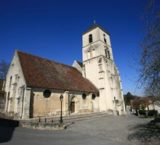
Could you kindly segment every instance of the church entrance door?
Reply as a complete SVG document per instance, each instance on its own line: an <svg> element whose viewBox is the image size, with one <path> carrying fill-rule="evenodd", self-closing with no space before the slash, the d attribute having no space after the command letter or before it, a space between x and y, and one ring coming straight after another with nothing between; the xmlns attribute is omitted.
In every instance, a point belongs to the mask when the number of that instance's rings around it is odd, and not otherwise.
<svg viewBox="0 0 160 145"><path fill-rule="evenodd" d="M75 112L75 102L71 102L70 110L72 114L73 113Z"/></svg>

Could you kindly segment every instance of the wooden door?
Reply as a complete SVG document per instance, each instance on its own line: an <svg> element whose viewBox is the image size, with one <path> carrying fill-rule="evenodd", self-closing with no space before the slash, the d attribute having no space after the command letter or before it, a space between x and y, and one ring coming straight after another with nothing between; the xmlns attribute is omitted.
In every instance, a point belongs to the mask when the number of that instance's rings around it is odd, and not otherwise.
<svg viewBox="0 0 160 145"><path fill-rule="evenodd" d="M72 114L73 113L75 112L75 102L71 102L70 110Z"/></svg>

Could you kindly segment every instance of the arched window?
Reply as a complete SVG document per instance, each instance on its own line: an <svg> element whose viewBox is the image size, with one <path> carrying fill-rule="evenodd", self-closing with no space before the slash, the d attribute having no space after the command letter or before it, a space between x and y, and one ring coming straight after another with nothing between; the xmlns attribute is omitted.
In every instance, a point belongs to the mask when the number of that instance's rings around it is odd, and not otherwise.
<svg viewBox="0 0 160 145"><path fill-rule="evenodd" d="M107 53L108 53L108 57L110 60L110 54L109 49Z"/></svg>
<svg viewBox="0 0 160 145"><path fill-rule="evenodd" d="M104 42L107 43L106 39L106 35L104 34L103 33L104 38Z"/></svg>
<svg viewBox="0 0 160 145"><path fill-rule="evenodd" d="M93 42L93 38L91 33L89 36L89 43L92 43Z"/></svg>
<svg viewBox="0 0 160 145"><path fill-rule="evenodd" d="M86 97L86 94L84 93L83 92L82 97L85 101Z"/></svg>
<svg viewBox="0 0 160 145"><path fill-rule="evenodd" d="M110 59L110 53L107 47L105 50L105 53L106 57Z"/></svg>
<svg viewBox="0 0 160 145"><path fill-rule="evenodd" d="M12 76L10 78L9 87L10 89L12 82Z"/></svg>
<svg viewBox="0 0 160 145"><path fill-rule="evenodd" d="M107 53L108 49L106 47L105 52L105 56L108 58L107 54L108 55Z"/></svg>

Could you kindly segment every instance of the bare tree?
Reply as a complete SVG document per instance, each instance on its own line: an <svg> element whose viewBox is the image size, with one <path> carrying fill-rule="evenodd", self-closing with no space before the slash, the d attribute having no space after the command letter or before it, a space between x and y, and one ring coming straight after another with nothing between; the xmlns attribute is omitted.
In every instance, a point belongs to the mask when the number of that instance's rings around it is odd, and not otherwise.
<svg viewBox="0 0 160 145"><path fill-rule="evenodd" d="M150 95L160 98L160 1L158 0L149 0L149 4L147 8L147 14L145 20L146 30L146 34L144 40L142 44L142 50L141 63L140 78L142 83L144 87L146 92Z"/></svg>
<svg viewBox="0 0 160 145"><path fill-rule="evenodd" d="M6 61L2 60L0 62L0 79L3 79L1 80L5 79L9 66L9 65Z"/></svg>

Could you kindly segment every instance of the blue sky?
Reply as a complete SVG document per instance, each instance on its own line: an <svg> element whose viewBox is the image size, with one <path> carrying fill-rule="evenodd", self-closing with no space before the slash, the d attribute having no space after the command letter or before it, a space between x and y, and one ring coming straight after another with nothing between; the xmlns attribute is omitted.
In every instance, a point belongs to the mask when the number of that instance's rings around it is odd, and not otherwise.
<svg viewBox="0 0 160 145"><path fill-rule="evenodd" d="M141 95L143 94L143 89L138 89L137 85L139 64L138 64L141 52L140 45L143 39L144 30L144 26L142 18L147 0L97 0L99 1L91 0L1 0L0 3L0 60L3 59L10 63L15 49L30 53L53 60L63 63L71 65L74 59L81 60L82 56L82 39L81 41L82 34L91 24L92 26L94 20L108 31L111 33L111 40L115 62L119 69L121 76L124 93L129 91L134 94Z"/></svg>

